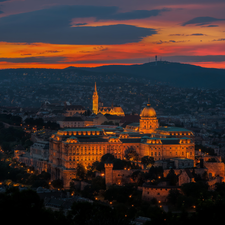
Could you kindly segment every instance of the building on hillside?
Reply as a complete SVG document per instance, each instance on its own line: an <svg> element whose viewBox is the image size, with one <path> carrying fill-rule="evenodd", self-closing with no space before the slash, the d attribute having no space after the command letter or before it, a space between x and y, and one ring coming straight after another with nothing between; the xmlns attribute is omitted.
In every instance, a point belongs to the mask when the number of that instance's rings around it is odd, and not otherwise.
<svg viewBox="0 0 225 225"><path fill-rule="evenodd" d="M185 183L188 183L195 182L194 179L194 177L190 170L186 168L187 169L182 169L181 172L178 177L178 185L180 186Z"/></svg>
<svg viewBox="0 0 225 225"><path fill-rule="evenodd" d="M143 184L142 195L142 200L147 201L151 201L152 199L156 199L159 203L168 201L167 200L167 197L171 189L172 190L179 190L181 189L177 186L159 186L147 184Z"/></svg>
<svg viewBox="0 0 225 225"><path fill-rule="evenodd" d="M99 99L97 90L96 81L95 84L95 89L93 93L92 100L93 98L92 111L93 113L97 115L99 113L103 114L104 115L106 114L120 116L125 116L123 109L119 106L114 106L112 103L111 107L105 107L103 106L99 107Z"/></svg>
<svg viewBox="0 0 225 225"><path fill-rule="evenodd" d="M93 162L100 161L102 156L107 153L113 154L117 158L124 159L126 150L133 149L138 153L139 157L148 156L154 157L154 161L171 159L172 158L195 159L195 145L192 132L184 129L181 132L181 128L159 127L156 113L154 109L150 107L150 102L141 113L139 124L138 122L125 128L118 126L78 127L65 128L60 130L56 133L52 134L49 140L49 157L47 163L47 171L51 173L51 180L62 179L64 183L64 187L68 188L72 179L76 178L76 169L78 164L82 164L86 167L91 166ZM30 159L23 160L28 162L33 161ZM43 170L46 170L46 165L45 163Z"/></svg>
<svg viewBox="0 0 225 225"><path fill-rule="evenodd" d="M41 160L48 161L49 157L49 142L45 141L41 141L34 143L30 148L30 156L33 158Z"/></svg>
<svg viewBox="0 0 225 225"><path fill-rule="evenodd" d="M21 164L22 163L26 164L26 166L34 167L34 169L41 173L43 171L47 172L49 157L49 142L47 141L39 141L35 143L30 147L30 152L23 150L25 151L18 150L14 150L14 158L18 160Z"/></svg>
<svg viewBox="0 0 225 225"><path fill-rule="evenodd" d="M45 101L41 106L37 113L39 116L43 115L43 116L47 114L50 115L57 115L57 116L61 115L61 116L63 115L67 117L71 117L75 115L76 113L80 114L84 114L86 111L84 107L80 105L70 105L70 103L68 102L60 102L50 103L49 101Z"/></svg>
<svg viewBox="0 0 225 225"><path fill-rule="evenodd" d="M75 117L65 117L58 120L57 122L60 126L60 128L73 127L84 127L85 125L85 123L83 119L79 116Z"/></svg>
<svg viewBox="0 0 225 225"><path fill-rule="evenodd" d="M80 114L84 114L86 111L84 107L80 105L67 105L64 107L64 111L67 113L64 113L64 116L68 117L72 117L73 116L77 113Z"/></svg>
<svg viewBox="0 0 225 225"><path fill-rule="evenodd" d="M109 153L120 159L124 159L126 150L131 149L135 149L141 159L144 156L153 156L155 161L176 158L190 159L194 161L195 157L195 145L193 139L192 140L193 133L187 130L180 132L180 128L173 128L169 127L159 128L157 120L156 113L152 114L152 110L149 111L149 102L147 107L143 109L144 113L141 113L140 124L136 123L136 129L134 130L127 131L121 127L110 128L110 132L102 127L93 127L69 128L60 130L51 136L49 146L49 166L53 180L58 179L63 179L65 187L68 187L71 179L75 178L77 164L80 163L86 167L91 166L94 161L99 161L104 154ZM173 130L174 135L170 135L170 130ZM179 137L175 135L179 133ZM162 135L162 128L164 133Z"/></svg>

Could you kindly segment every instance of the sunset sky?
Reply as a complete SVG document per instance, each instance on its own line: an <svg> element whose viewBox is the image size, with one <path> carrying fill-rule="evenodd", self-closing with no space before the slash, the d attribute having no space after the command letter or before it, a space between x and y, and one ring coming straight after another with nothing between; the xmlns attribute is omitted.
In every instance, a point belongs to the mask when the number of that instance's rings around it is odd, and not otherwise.
<svg viewBox="0 0 225 225"><path fill-rule="evenodd" d="M188 63L205 67L220 68L225 68L225 0L112 0L0 0L0 69L13 68L65 68L71 66L93 67L102 65L119 64L129 65L153 61L156 54L159 59L175 62Z"/></svg>

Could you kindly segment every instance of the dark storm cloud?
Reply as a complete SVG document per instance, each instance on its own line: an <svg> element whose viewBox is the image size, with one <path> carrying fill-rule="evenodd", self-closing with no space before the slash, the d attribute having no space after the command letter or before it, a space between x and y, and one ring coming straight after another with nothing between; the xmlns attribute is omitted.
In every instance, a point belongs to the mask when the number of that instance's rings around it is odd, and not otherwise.
<svg viewBox="0 0 225 225"><path fill-rule="evenodd" d="M218 25L209 25L206 27L218 27Z"/></svg>
<svg viewBox="0 0 225 225"><path fill-rule="evenodd" d="M221 38L219 39L215 39L212 41L225 41L225 38Z"/></svg>
<svg viewBox="0 0 225 225"><path fill-rule="evenodd" d="M2 14L4 12L0 10L0 14Z"/></svg>
<svg viewBox="0 0 225 225"><path fill-rule="evenodd" d="M184 40L182 41L177 41L173 40L165 41L159 40L161 41L155 42L153 43L158 44L171 43L177 43L188 42ZM189 39L188 41L190 41Z"/></svg>
<svg viewBox="0 0 225 225"><path fill-rule="evenodd" d="M160 10L136 10L129 12L121 13L117 13L109 15L105 15L97 17L97 20L126 20L139 19L148 18L153 16L157 16L161 14L161 12L166 12L171 10L169 9L162 9Z"/></svg>
<svg viewBox="0 0 225 225"><path fill-rule="evenodd" d="M190 35L188 34L171 34L168 36L207 36L205 34L199 33L195 33L191 34Z"/></svg>
<svg viewBox="0 0 225 225"><path fill-rule="evenodd" d="M185 34L171 34L168 36L185 36Z"/></svg>
<svg viewBox="0 0 225 225"><path fill-rule="evenodd" d="M83 26L89 24L87 23L79 23L75 24L75 26Z"/></svg>
<svg viewBox="0 0 225 225"><path fill-rule="evenodd" d="M73 18L82 18L90 17L101 18L108 17L108 15L113 15L117 12L118 8L116 7L83 6L60 6L36 11L14 15L6 17L0 18L0 41L15 42L25 42L29 43L36 42L52 43L57 44L121 44L140 41L144 37L149 36L157 33L155 29L136 27L137 26L119 24L106 26L92 27L88 26L82 27L71 27L70 23Z"/></svg>
<svg viewBox="0 0 225 225"><path fill-rule="evenodd" d="M193 34L189 35L191 36L205 36L205 34L199 33L195 33Z"/></svg>
<svg viewBox="0 0 225 225"><path fill-rule="evenodd" d="M0 62L18 63L48 63L52 64L50 63L55 63L65 60L65 58L63 57L25 57L23 58L0 58Z"/></svg>
<svg viewBox="0 0 225 225"><path fill-rule="evenodd" d="M18 32L12 31L17 28L14 28L11 32L5 33L0 34L0 41L15 42L28 42L26 43L39 42L57 44L73 44L84 45L88 44L92 45L100 44L104 45L111 44L121 44L134 42L138 42L144 37L152 35L158 33L153 29L149 29L137 27L129 25L117 25L94 27L72 27L57 29L53 29L49 27L48 31L46 26L45 29L38 29L33 25L35 27L27 29L22 29ZM1 25L0 28L1 31Z"/></svg>
<svg viewBox="0 0 225 225"><path fill-rule="evenodd" d="M212 22L220 21L224 21L225 19L219 19L211 17L198 17L194 18L182 24L182 26L185 26L191 24L196 24L194 25L198 26L206 25Z"/></svg>

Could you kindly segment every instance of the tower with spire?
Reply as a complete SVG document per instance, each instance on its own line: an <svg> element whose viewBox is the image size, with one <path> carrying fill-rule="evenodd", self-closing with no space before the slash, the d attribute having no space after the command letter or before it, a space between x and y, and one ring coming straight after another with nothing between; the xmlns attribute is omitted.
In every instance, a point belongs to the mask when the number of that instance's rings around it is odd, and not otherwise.
<svg viewBox="0 0 225 225"><path fill-rule="evenodd" d="M98 96L96 82L95 83L95 90L94 90L92 98L93 100L92 112L95 114L98 114Z"/></svg>

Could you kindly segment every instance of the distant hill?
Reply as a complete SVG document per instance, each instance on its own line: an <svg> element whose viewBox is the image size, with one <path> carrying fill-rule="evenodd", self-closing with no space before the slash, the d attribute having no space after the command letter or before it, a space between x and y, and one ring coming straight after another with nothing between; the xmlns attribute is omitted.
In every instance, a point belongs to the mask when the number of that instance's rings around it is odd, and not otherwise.
<svg viewBox="0 0 225 225"><path fill-rule="evenodd" d="M225 76L225 69L205 68L188 64L184 64L164 61L159 61L156 67L155 62L147 63L139 65L116 65L104 66L93 68L78 68L80 69L88 71L105 73L109 72L114 73L122 73L125 75L130 75L140 77L145 77L156 81L165 82L169 82L169 84L173 86L186 87L190 87L213 88L224 88Z"/></svg>
<svg viewBox="0 0 225 225"><path fill-rule="evenodd" d="M84 67L80 68L74 67L69 67L62 70L64 71L66 70L75 72L80 75L91 76L105 75L116 74L121 76L125 76L141 78L145 78L149 79L153 81L163 82L167 82L169 85L179 87L188 87L211 88L224 88L225 80L225 69L205 68L188 64L184 64L164 61L159 61L156 67L155 62L147 63L139 65L113 65L90 68ZM0 78L7 78L9 73L17 74L30 73L34 73L35 71L52 73L59 74L63 71L59 69L8 69L6 70L0 70Z"/></svg>

